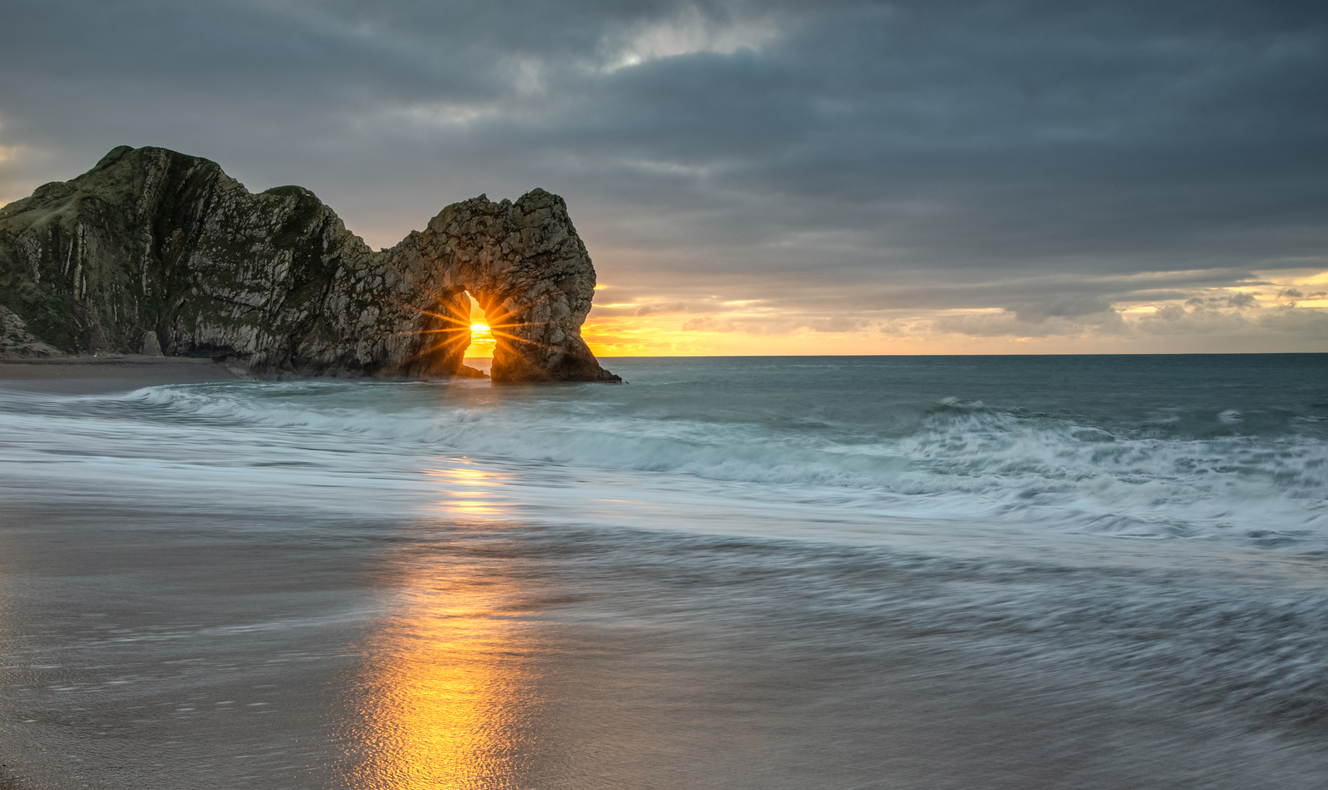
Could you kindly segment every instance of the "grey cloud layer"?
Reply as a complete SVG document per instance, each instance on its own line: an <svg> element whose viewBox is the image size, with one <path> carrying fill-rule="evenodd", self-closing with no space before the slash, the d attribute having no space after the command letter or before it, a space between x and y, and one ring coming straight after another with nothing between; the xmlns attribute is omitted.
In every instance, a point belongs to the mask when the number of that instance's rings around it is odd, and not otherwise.
<svg viewBox="0 0 1328 790"><path fill-rule="evenodd" d="M566 195L604 278L679 300L706 289L832 316L852 306L1005 307L1024 322L1089 315L1142 294L1249 281L1252 269L1328 266L1328 11L1322 3L1234 2L1002 2L630 3L590 0L559 2L95 2L10 0L3 9L6 43L0 50L0 146L24 146L0 163L0 200L17 198L42 181L72 177L115 144L163 145L216 159L253 188L296 182L313 188L374 244L390 244L445 203L481 192L510 197L537 185ZM1164 286L1132 275L1158 271L1191 272Z"/></svg>

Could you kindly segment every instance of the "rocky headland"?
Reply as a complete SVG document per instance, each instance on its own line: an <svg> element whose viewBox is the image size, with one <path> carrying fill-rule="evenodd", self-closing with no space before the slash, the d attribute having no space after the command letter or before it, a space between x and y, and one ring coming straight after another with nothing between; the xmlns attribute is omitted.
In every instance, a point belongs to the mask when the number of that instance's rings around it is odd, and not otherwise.
<svg viewBox="0 0 1328 790"><path fill-rule="evenodd" d="M496 342L491 374L494 381L620 381L599 364L579 334L594 295L595 270L559 196L537 189L514 201L491 202L484 195L449 206L394 247L374 252L308 189L285 185L254 195L212 161L158 148L118 147L86 173L70 181L43 185L30 196L0 208L0 354L15 356L123 353L211 358L256 375L400 377L481 375L461 363L470 341L470 294L481 304Z"/></svg>

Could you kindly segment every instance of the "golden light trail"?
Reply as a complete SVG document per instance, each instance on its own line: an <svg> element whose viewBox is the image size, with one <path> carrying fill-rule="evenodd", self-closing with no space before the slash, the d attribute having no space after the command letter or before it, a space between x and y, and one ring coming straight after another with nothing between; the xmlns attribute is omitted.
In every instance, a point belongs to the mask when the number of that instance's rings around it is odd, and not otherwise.
<svg viewBox="0 0 1328 790"><path fill-rule="evenodd" d="M443 470L426 470L425 474L445 486L440 491L444 498L435 503L435 509L446 516L501 517L509 507L502 490L510 476L473 467Z"/></svg>
<svg viewBox="0 0 1328 790"><path fill-rule="evenodd" d="M509 559L492 554L493 538L486 523L481 550L466 546L464 536L445 551L434 551L431 540L402 551L392 559L388 572L398 614L364 645L365 654L376 657L357 683L363 703L347 736L350 764L345 784L358 790L453 790L526 786L540 750L530 723L541 701L538 666L540 646L526 612L525 593ZM485 517L502 516L505 504L500 494L505 476L476 468L424 470L440 484L439 509L453 516Z"/></svg>

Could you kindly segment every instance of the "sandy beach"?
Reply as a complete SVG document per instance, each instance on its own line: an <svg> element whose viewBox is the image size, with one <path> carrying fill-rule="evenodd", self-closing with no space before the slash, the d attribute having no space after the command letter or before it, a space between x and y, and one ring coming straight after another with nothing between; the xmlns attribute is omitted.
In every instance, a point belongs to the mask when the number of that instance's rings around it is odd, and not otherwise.
<svg viewBox="0 0 1328 790"><path fill-rule="evenodd" d="M242 378L223 365L208 359L133 355L102 355L30 359L14 358L0 358L0 388L57 394L103 394L168 384L183 384L233 380Z"/></svg>
<svg viewBox="0 0 1328 790"><path fill-rule="evenodd" d="M1274 356L1213 359L615 359L632 386L493 387L482 381L281 380L235 386L178 386L74 397L0 387L0 790L253 788L706 789L1095 790L1164 786L1229 790L1318 790L1327 771L1328 539L1321 517L1324 360ZM229 373L207 362L98 360L7 366L11 385L116 388Z"/></svg>

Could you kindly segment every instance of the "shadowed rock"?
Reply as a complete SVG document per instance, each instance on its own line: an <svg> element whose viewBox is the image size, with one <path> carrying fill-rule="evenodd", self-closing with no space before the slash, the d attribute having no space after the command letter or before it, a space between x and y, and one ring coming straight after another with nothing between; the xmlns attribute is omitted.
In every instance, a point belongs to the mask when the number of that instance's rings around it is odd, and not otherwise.
<svg viewBox="0 0 1328 790"><path fill-rule="evenodd" d="M307 189L288 185L253 195L211 161L156 148L119 147L78 179L40 186L32 196L0 208L0 305L13 311L21 331L65 353L135 352L152 347L150 332L168 356L210 356L259 374L402 376L474 374L461 363L470 341L470 293L484 310L497 342L491 376L497 381L620 381L599 365L579 334L593 297L596 272L559 196L537 189L514 201L493 202L482 196L450 206L390 250L373 251Z"/></svg>
<svg viewBox="0 0 1328 790"><path fill-rule="evenodd" d="M156 331L149 331L144 334L143 346L140 354L146 356L160 357L164 355L161 349L158 337Z"/></svg>

